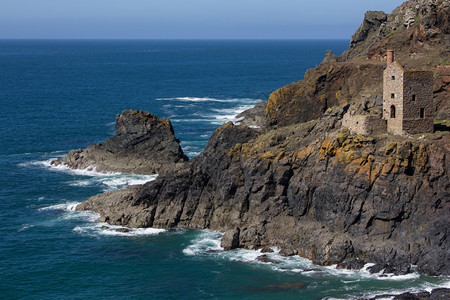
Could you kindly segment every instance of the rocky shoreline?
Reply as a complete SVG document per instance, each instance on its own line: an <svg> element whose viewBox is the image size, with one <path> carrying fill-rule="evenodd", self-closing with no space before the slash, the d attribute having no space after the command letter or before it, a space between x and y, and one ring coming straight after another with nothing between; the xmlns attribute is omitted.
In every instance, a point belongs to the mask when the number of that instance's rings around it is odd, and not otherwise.
<svg viewBox="0 0 450 300"><path fill-rule="evenodd" d="M442 19L450 8L445 2L411 0L397 9L397 19L382 14L368 13L361 27L353 37L349 51L339 58L329 53L323 63L305 74L305 79L274 92L268 101L242 114L241 125L226 123L216 130L200 155L188 161L175 137L169 119L159 119L148 112L126 111L117 117L116 136L103 143L69 153L68 157L57 160L53 164L64 163L73 168L83 168L95 165L98 171L115 171L145 174L160 173L157 179L144 185L94 196L78 206L76 210L93 210L101 215L99 221L121 226L166 228L185 227L225 232L221 246L228 250L236 248L258 249L278 245L286 255L299 255L321 265L339 264L339 268L359 269L367 262L376 263L369 271L399 274L409 273L411 265L416 265L420 272L430 275L450 275L448 230L450 211L450 133L445 125L433 134L407 137L383 133L365 136L353 134L341 126L343 115L350 109L365 109L379 105L381 94L381 73L384 67L381 57L374 54L376 49L390 45L411 50L417 45L432 47L436 59L444 58L449 39L449 23ZM425 68L435 71L434 97L438 114L445 116L448 110L449 80L441 69L427 57ZM398 18L399 13L408 14L412 11L416 13L417 22L401 27ZM405 65L419 67L417 56L408 57L401 52L400 57ZM420 26L424 26L424 36L416 36ZM420 57L427 54L418 48L417 52ZM409 44L400 41L410 37ZM361 55L371 56L361 61Z"/></svg>
<svg viewBox="0 0 450 300"><path fill-rule="evenodd" d="M432 275L449 274L447 233L449 209L448 184L449 132L439 132L425 139L415 139L385 135L374 137L357 136L340 129L340 121L346 108L331 109L324 118L264 132L228 123L216 130L202 154L188 162L183 169L160 176L153 182L123 190L97 195L79 205L77 210L93 210L101 215L99 221L130 227L171 228L175 227L204 228L226 232L221 245L226 249L241 247L251 249L274 246L310 259L316 264L329 265L358 259L376 263L372 271L399 274L409 273L411 263L418 266L419 271Z"/></svg>

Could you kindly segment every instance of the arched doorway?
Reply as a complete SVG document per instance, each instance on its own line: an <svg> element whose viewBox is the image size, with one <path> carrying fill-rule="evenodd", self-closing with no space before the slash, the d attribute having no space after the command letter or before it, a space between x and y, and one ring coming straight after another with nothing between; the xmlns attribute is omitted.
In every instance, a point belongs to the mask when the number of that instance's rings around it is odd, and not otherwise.
<svg viewBox="0 0 450 300"><path fill-rule="evenodd" d="M394 105L391 105L390 112L390 118L395 118L396 116L396 109Z"/></svg>

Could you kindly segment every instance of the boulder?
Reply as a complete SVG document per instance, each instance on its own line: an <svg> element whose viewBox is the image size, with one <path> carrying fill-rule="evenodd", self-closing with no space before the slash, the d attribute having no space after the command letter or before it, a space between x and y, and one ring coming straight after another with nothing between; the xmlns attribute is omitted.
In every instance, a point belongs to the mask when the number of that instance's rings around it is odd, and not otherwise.
<svg viewBox="0 0 450 300"><path fill-rule="evenodd" d="M353 260L347 261L337 264L337 269L343 269L354 270L358 270L364 267L365 263L365 261L361 259L355 259Z"/></svg>
<svg viewBox="0 0 450 300"><path fill-rule="evenodd" d="M221 247L225 248L223 249L226 250L230 250L235 249L239 247L239 236L240 230L239 228L235 228L237 229L227 231L224 235L221 240Z"/></svg>

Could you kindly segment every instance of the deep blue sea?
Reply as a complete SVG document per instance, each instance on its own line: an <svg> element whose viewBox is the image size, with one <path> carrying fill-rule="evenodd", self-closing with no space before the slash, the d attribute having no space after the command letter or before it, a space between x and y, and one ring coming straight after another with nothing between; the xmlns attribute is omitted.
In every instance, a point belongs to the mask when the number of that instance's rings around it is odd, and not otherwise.
<svg viewBox="0 0 450 300"><path fill-rule="evenodd" d="M73 211L76 204L98 193L152 180L154 176L107 174L50 167L48 160L65 155L69 151L103 141L113 135L115 115L126 109L148 110L160 117L169 117L184 150L191 158L201 152L213 131L225 121L234 120L236 114L267 98L275 89L303 78L304 72L320 63L328 49L339 55L348 47L348 40L196 41L137 40L100 41L53 40L0 40L0 175L0 299L196 299L300 299L349 298L410 290L429 289L450 285L449 277L429 277L414 273L402 276L387 276L370 275L365 271L341 271L331 267L313 266L310 261L297 257L283 258L276 253L269 254L280 263L262 263L255 260L260 252L247 250L222 251L220 247L220 233L185 229L168 230L141 229L128 232L102 231L94 213Z"/></svg>

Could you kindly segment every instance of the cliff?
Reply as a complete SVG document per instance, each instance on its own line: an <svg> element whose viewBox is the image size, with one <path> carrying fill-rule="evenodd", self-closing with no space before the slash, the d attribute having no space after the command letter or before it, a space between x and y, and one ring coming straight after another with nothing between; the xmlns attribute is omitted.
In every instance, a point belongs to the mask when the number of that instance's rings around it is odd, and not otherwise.
<svg viewBox="0 0 450 300"><path fill-rule="evenodd" d="M448 251L449 181L448 173L450 144L448 132L434 134L425 139L409 139L387 135L372 137L355 136L339 129L343 110L336 108L324 118L275 130L262 134L247 127L225 124L213 134L204 152L190 162L188 167L173 174L163 176L143 186L94 196L76 208L83 210L93 210L101 214L100 220L122 226L169 228L175 227L206 228L230 233L234 238L226 248L243 247L250 249L276 245L311 259L316 263L329 265L356 258L380 264L380 268L399 273L408 272L410 264L417 264L422 272L429 274L450 274Z"/></svg>
<svg viewBox="0 0 450 300"><path fill-rule="evenodd" d="M277 90L270 96L265 110L266 124L260 114L262 105L248 114L252 120L244 125L267 126L259 130L227 123L216 130L202 153L179 168L161 175L154 181L124 190L97 195L77 206L78 210L93 210L101 215L99 221L131 227L149 227L168 228L177 227L206 228L226 232L221 242L225 249L240 247L252 249L267 246L280 246L286 254L296 254L312 259L315 263L328 265L338 263L345 267L356 260L377 263L371 270L402 274L408 272L411 264L417 265L420 271L431 275L450 274L448 233L450 209L449 175L450 135L445 124L435 128L445 130L421 136L401 137L385 134L365 136L353 135L341 128L342 118L351 103L362 109L378 109L382 93L382 72L385 66L384 58L374 55L367 59L359 58L373 52L377 44L409 36L404 34L394 34L387 22L394 16L371 13L365 17L374 21L364 23L353 39L349 51L341 57L334 57L330 52L321 65L305 73L305 79ZM415 64L417 68L432 68L435 72L435 98L437 110L444 116L448 101L448 78L446 68ZM437 17L437 24L443 24L441 11L449 7L446 1L407 1L405 8L414 3L421 12L428 6ZM447 45L448 32L438 31L437 36L430 35L426 45L441 41ZM390 34L378 36L382 23ZM406 32L416 26L414 22L401 29ZM400 8L397 16L404 18L407 14ZM436 53L444 53L445 47L437 48Z"/></svg>
<svg viewBox="0 0 450 300"><path fill-rule="evenodd" d="M285 126L314 119L322 116L327 108L345 103L358 103L362 95L381 96L382 73L386 57L386 49L394 49L396 60L407 69L432 71L434 75L434 105L437 116L443 119L450 118L450 66L450 5L448 1L438 0L412 0L406 2L389 14L382 12L368 12L359 28L352 37L349 48L341 57L336 57L329 52L321 65L306 72L303 80L291 84L281 88L270 95L265 113L271 127L278 126Z"/></svg>
<svg viewBox="0 0 450 300"><path fill-rule="evenodd" d="M69 152L67 156L52 161L52 165L57 165L64 164L73 169L79 169L94 168L99 172L119 172L141 174L154 174L182 167L182 163L188 160L187 156L183 152L175 136L170 120L166 119L160 119L146 111L128 110L124 110L121 114L116 116L116 135L107 140L103 143L92 145L84 149L80 149Z"/></svg>

